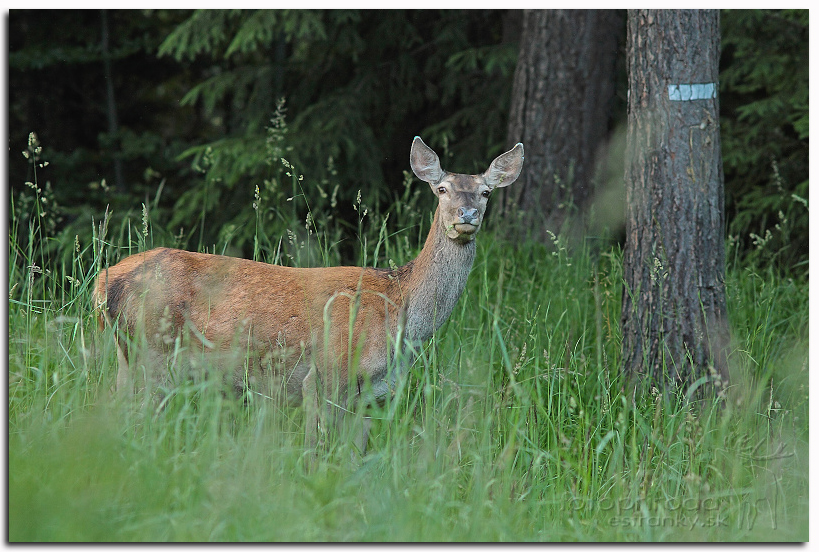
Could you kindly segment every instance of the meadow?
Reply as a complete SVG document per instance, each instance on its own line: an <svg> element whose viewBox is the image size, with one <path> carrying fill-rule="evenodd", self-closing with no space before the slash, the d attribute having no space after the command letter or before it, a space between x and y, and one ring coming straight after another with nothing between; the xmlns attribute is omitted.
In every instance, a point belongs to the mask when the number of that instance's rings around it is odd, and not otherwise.
<svg viewBox="0 0 819 552"><path fill-rule="evenodd" d="M649 387L630 392L620 371L622 252L609 240L567 246L558 234L550 244L510 240L497 212L478 236L478 254L467 288L448 321L421 351L393 399L376 411L367 455L357 456L345 431L331 434L316 458L303 447L302 411L260 398L234 401L206 382L183 384L168 391L167 402L159 412L111 394L118 364L111 330L99 331L89 292L98 269L131 252L173 243L143 209L115 226L102 213L91 223L92 239L48 237L39 206L28 217L12 202L10 207L8 429L8 535L9 541L807 541L808 537L808 282L729 260L727 286L731 335L731 385L722 403L690 402L685 391L667 395ZM359 209L356 237L361 263L379 266L405 263L417 253L429 228L431 211L409 192L384 213ZM333 264L342 231L336 222L314 210L306 225L287 204L279 218L286 233L257 224L254 257L296 265ZM221 253L229 244L199 244L201 248ZM257 202L246 208L261 210L264 191L256 190ZM300 200L319 202L308 190ZM34 183L31 193L38 201L42 193Z"/></svg>

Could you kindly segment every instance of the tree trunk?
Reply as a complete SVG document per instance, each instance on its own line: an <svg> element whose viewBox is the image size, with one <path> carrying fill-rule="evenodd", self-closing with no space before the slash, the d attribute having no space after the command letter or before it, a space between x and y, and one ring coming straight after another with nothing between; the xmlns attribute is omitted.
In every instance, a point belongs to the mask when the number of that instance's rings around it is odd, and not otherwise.
<svg viewBox="0 0 819 552"><path fill-rule="evenodd" d="M109 142L111 146L111 154L113 159L116 191L124 194L126 191L123 173L116 101L114 91L113 75L109 45L109 31L107 10L101 10L102 26L101 51L103 60L104 76L106 83L106 112L108 123Z"/></svg>
<svg viewBox="0 0 819 552"><path fill-rule="evenodd" d="M725 298L724 197L718 111L719 12L715 10L629 10L628 21L629 99L626 171L626 236L622 319L624 371L661 388L676 385L686 387L707 375L718 393L728 382L726 350L728 336Z"/></svg>
<svg viewBox="0 0 819 552"><path fill-rule="evenodd" d="M526 166L519 181L504 202L513 211L524 210L530 227L539 228L536 236L545 238L547 229L557 233L570 213L583 213L595 187L595 174L609 130L610 111L615 89L615 62L622 22L620 12L609 10L524 10L518 62L514 77L507 143L523 142L526 148Z"/></svg>

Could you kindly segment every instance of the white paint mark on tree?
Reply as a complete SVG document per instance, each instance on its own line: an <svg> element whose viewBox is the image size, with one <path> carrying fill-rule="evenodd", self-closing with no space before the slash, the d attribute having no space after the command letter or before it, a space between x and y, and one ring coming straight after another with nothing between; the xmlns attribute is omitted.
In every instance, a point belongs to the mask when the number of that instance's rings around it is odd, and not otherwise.
<svg viewBox="0 0 819 552"><path fill-rule="evenodd" d="M712 99L716 98L716 83L706 83L704 84L680 84L668 85L668 93L670 101L688 101L706 99Z"/></svg>

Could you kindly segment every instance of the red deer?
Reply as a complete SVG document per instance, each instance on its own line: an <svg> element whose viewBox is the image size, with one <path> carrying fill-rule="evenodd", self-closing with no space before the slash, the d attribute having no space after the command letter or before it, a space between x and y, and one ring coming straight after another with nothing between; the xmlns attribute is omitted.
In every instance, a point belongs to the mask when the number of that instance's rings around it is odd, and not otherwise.
<svg viewBox="0 0 819 552"><path fill-rule="evenodd" d="M439 201L426 242L416 259L394 270L356 267L294 268L217 255L162 248L132 255L98 274L94 294L101 321L117 329L118 370L116 387L133 393L137 374L146 374L143 385L172 381L180 350L216 371L238 392L252 392L264 396L284 395L291 404L305 404L306 442L315 445L323 403L352 404L358 399L384 401L407 365L405 352L427 339L446 321L463 291L476 254L475 237L482 223L488 199L494 189L512 184L521 172L525 153L522 143L496 158L482 175L453 174L442 169L437 154L417 136L411 145L410 164L415 176L428 183ZM146 353L144 364L138 364L139 354Z"/></svg>

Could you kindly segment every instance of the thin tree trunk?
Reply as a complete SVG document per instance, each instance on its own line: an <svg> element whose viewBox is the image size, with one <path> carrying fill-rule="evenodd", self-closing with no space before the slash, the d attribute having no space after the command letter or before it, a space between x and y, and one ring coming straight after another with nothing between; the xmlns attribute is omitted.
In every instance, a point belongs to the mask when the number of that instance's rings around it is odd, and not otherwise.
<svg viewBox="0 0 819 552"><path fill-rule="evenodd" d="M724 197L718 111L719 12L715 10L630 10L628 17L629 100L626 170L626 237L622 318L623 340L623 370L662 388L668 384L689 386L705 375L721 389L728 381L726 350L728 336L725 298Z"/></svg>
<svg viewBox="0 0 819 552"><path fill-rule="evenodd" d="M528 226L538 228L537 237L545 238L547 229L557 233L570 214L584 212L595 188L595 173L608 135L611 106L614 97L615 62L622 19L620 12L612 10L524 10L519 57L514 77L507 143L524 142L526 149L526 167L510 196L504 198L507 208L526 211Z"/></svg>
<svg viewBox="0 0 819 552"><path fill-rule="evenodd" d="M107 10L101 10L102 24L102 35L101 46L104 69L104 76L106 84L106 110L108 122L108 132L110 137L114 167L115 185L115 189L120 193L125 193L125 187L122 164L120 153L118 134L119 131L116 102L113 83L113 76L110 51L109 46L109 30Z"/></svg>

